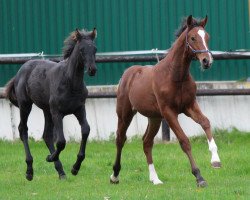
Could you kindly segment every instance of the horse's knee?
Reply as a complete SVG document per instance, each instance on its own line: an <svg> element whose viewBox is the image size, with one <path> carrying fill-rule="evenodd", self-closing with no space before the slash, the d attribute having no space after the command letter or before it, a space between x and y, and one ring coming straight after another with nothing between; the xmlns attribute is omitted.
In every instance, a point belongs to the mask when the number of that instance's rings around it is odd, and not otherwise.
<svg viewBox="0 0 250 200"><path fill-rule="evenodd" d="M118 134L116 138L116 145L120 147L124 147L123 146L127 138L126 136L122 137Z"/></svg>
<svg viewBox="0 0 250 200"><path fill-rule="evenodd" d="M18 127L19 132L27 132L28 130L27 124L20 123Z"/></svg>
<svg viewBox="0 0 250 200"><path fill-rule="evenodd" d="M21 122L18 127L20 138L22 141L25 140L29 139L28 138L28 129L27 125L23 125Z"/></svg>
<svg viewBox="0 0 250 200"><path fill-rule="evenodd" d="M148 154L151 150L153 145L153 141L146 141L148 142L144 141L143 144L143 149L145 154Z"/></svg>
<svg viewBox="0 0 250 200"><path fill-rule="evenodd" d="M183 151L186 152L191 151L191 147L189 139L186 137L187 138L179 139L179 141L180 145Z"/></svg>
<svg viewBox="0 0 250 200"><path fill-rule="evenodd" d="M90 131L90 127L87 123L86 125L82 126L82 137L85 139L87 139L89 135Z"/></svg>

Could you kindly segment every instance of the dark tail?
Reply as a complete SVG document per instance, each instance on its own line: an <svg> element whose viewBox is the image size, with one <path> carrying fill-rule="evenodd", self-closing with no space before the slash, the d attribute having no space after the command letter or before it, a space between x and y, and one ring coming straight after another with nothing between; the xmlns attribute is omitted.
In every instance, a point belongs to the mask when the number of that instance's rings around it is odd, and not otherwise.
<svg viewBox="0 0 250 200"><path fill-rule="evenodd" d="M15 77L14 77L6 84L5 88L4 97L10 100L12 104L13 102L13 104L18 107L18 104L16 96L14 87L14 83Z"/></svg>

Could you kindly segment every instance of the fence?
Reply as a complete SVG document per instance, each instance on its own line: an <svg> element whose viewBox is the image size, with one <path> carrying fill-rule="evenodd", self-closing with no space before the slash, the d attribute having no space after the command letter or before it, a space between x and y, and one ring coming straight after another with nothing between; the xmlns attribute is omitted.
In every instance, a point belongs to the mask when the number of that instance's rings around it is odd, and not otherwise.
<svg viewBox="0 0 250 200"><path fill-rule="evenodd" d="M154 49L150 51L133 51L119 52L115 52L97 53L96 60L97 63L118 62L147 62L160 60L166 56L168 52L168 50L164 51L165 50L154 50ZM62 60L62 57L59 55L48 55L41 53L16 54L0 54L0 64L22 64L28 61L28 60L36 58L37 59L47 59L53 61L58 62ZM250 59L250 51L212 51L212 53L214 60L222 60L243 59Z"/></svg>
<svg viewBox="0 0 250 200"><path fill-rule="evenodd" d="M150 50L152 51L145 51L123 52L116 52L98 53L96 58L96 62L102 63L109 62L143 62L161 60L169 51ZM31 59L46 59L57 62L61 61L63 59L58 55L54 56L46 55L42 53L33 53L29 54L8 54L4 55L4 54L0 55L0 64L22 64ZM250 89L197 89L197 96L223 96L228 95L226 96L233 95L250 95ZM216 51L212 51L213 57L216 60L241 59L250 59L250 51L232 51L228 52ZM116 94L115 91L109 91L103 92L98 91L98 92L89 92L89 98L116 98ZM163 122L162 129L162 139L169 140L170 134L169 128L165 122ZM3 98L3 95L0 91L0 98Z"/></svg>

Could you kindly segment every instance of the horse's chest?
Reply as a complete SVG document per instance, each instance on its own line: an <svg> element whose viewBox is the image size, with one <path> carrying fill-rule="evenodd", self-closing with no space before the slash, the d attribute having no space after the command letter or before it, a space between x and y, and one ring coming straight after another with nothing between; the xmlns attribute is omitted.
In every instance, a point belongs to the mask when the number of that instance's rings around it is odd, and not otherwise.
<svg viewBox="0 0 250 200"><path fill-rule="evenodd" d="M69 114L74 113L75 110L84 105L85 98L83 94L71 94L65 95L66 94L55 97L51 102L51 106L56 106L59 111L65 114Z"/></svg>
<svg viewBox="0 0 250 200"><path fill-rule="evenodd" d="M190 86L180 86L176 88L175 88L174 92L171 92L169 96L168 100L172 107L174 107L179 112L183 112L184 109L194 102L195 98L196 92L195 88Z"/></svg>
<svg viewBox="0 0 250 200"><path fill-rule="evenodd" d="M185 92L179 92L181 93L177 93L177 95L175 97L175 102L179 103L177 104L181 106L186 106L192 102L195 98L195 95Z"/></svg>

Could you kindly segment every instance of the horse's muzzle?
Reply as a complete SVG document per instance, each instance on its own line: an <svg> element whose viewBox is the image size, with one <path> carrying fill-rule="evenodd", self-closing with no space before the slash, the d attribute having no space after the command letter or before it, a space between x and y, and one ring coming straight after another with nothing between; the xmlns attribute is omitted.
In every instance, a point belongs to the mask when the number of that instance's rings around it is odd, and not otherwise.
<svg viewBox="0 0 250 200"><path fill-rule="evenodd" d="M202 65L204 69L209 69L210 68L212 63L206 58L203 58L202 61Z"/></svg>
<svg viewBox="0 0 250 200"><path fill-rule="evenodd" d="M94 76L96 73L97 69L94 65L94 67L90 67L88 70L88 72L89 76Z"/></svg>

